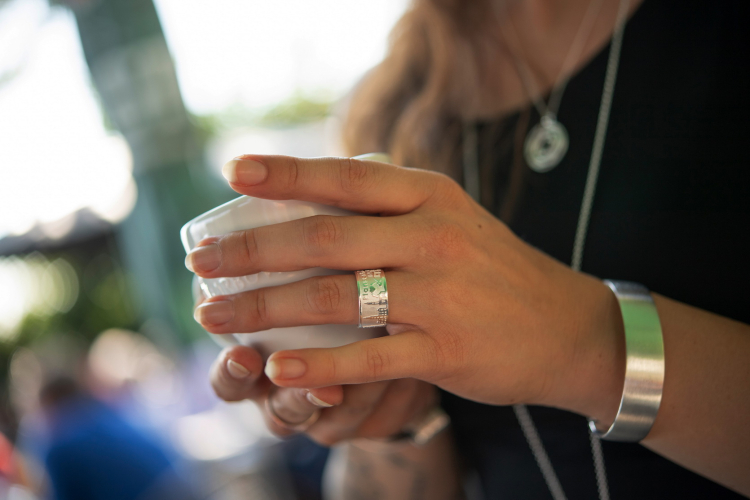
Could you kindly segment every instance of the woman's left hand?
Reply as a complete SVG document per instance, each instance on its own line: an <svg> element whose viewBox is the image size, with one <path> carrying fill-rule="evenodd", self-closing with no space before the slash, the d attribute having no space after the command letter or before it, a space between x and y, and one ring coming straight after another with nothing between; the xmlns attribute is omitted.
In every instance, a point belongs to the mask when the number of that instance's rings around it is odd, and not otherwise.
<svg viewBox="0 0 750 500"><path fill-rule="evenodd" d="M473 201L455 182L441 174L375 162L335 158L304 159L280 156L245 155L225 164L224 173L234 190L254 197L283 200L298 199L333 205L368 215L345 217L317 216L206 239L188 256L187 265L202 278L241 276L264 271L289 271L319 266L341 270L385 269L389 295L389 336L331 349L302 349L277 352L270 357L265 371L278 386L308 388L406 378L422 379L464 397L493 404L533 403L560 407L606 421L616 414L624 371L624 347L617 304L612 292L597 279L574 271L521 241L501 222ZM354 273L313 278L286 285L210 299L199 307L197 316L211 333L251 332L286 326L358 322L358 297ZM218 321L213 309L232 310Z"/></svg>

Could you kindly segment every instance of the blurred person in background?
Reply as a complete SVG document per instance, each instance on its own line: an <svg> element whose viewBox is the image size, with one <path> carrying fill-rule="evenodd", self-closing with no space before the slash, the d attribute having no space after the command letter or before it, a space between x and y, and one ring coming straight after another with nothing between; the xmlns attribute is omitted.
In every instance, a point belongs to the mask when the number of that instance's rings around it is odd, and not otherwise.
<svg viewBox="0 0 750 500"><path fill-rule="evenodd" d="M0 499L7 500L33 500L37 498L33 494L28 486L24 468L24 463L21 455L11 442L2 434L0 434Z"/></svg>
<svg viewBox="0 0 750 500"><path fill-rule="evenodd" d="M176 474L165 450L152 439L128 423L111 408L95 399L74 380L68 377L56 377L45 384L40 393L40 403L48 428L48 433L44 445L44 464L49 475L55 500L109 500L188 499L193 498L184 481Z"/></svg>
<svg viewBox="0 0 750 500"><path fill-rule="evenodd" d="M268 425L281 435L303 431L325 446L340 443L329 490L330 498L457 498L461 496L460 462L479 473L484 498L576 498L665 498L733 498L750 493L750 434L744 430L750 414L750 320L747 295L750 214L746 141L750 131L748 6L741 1L537 0L419 0L397 26L388 58L366 77L353 96L345 133L350 155L387 150L397 164L438 171L467 183L478 204L442 175L367 162L246 155L229 162L223 170L235 191L256 197L318 201L381 217L293 222L207 240L187 257L190 269L206 279L318 266L342 269L385 268L389 278L389 336L340 348L278 352L265 365L257 352L247 347L228 348L216 361L211 376L217 395L229 401L251 398L267 408ZM664 335L666 374L660 411L642 446L604 442L605 469L596 453L592 458L585 416L611 425L623 391L625 352L622 320L614 294L592 275L638 281L665 296L653 294ZM198 306L195 317L212 333L251 332L279 326L357 322L357 293L353 276L335 276L209 300ZM445 390L441 403L452 417L452 434L440 433L424 448L389 439L418 422L438 402L437 386ZM550 152L549 140L528 151L534 128L560 125L567 129L565 148ZM531 411L546 453L521 415L521 427L508 404L538 404ZM601 158L601 175L591 192L591 167ZM578 235L584 212L586 257ZM616 20L628 18L623 39ZM539 162L539 153L552 155L551 163Z"/></svg>

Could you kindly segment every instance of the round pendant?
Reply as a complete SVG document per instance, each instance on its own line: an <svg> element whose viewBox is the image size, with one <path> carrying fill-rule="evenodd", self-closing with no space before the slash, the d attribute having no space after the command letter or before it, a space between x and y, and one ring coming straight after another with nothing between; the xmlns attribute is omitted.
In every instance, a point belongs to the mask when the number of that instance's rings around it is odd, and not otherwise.
<svg viewBox="0 0 750 500"><path fill-rule="evenodd" d="M543 173L551 170L559 164L567 152L569 144L569 140L567 132L563 125L555 119L549 116L543 116L539 124L533 127L527 136L524 146L524 153L525 159L530 168L536 172Z"/></svg>

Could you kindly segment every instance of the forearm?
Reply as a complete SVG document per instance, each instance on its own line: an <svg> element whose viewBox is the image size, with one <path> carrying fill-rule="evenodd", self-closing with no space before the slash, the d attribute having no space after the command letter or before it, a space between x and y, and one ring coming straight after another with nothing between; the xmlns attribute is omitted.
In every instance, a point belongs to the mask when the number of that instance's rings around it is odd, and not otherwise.
<svg viewBox="0 0 750 500"><path fill-rule="evenodd" d="M750 495L750 433L747 428L750 417L750 326L691 307L654 294L662 325L664 338L666 371L663 398L654 426L643 444L654 451L694 471L746 495Z"/></svg>
<svg viewBox="0 0 750 500"><path fill-rule="evenodd" d="M418 447L408 443L399 443L391 444L368 441L362 441L358 444L347 442L333 449L326 468L324 484L324 497L328 500L348 500L354 498L364 500L456 500L462 497L460 475L457 459L450 432L445 431L439 434L424 447Z"/></svg>
<svg viewBox="0 0 750 500"><path fill-rule="evenodd" d="M665 356L665 377L661 404L652 429L642 444L671 460L700 474L746 495L750 495L750 434L746 428L750 415L750 326L653 294L663 332ZM578 398L568 396L566 401L552 401L552 405L577 412L598 421L601 428L607 428L613 422L622 395L625 366L624 332L618 306L613 294L607 289L594 308L595 324L589 326L603 340L587 351L586 360L573 369L578 375Z"/></svg>

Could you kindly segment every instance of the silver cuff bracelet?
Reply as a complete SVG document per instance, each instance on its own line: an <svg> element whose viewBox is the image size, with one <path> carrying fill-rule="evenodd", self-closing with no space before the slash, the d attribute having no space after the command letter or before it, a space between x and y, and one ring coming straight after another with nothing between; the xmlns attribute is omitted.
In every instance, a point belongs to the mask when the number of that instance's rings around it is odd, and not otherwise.
<svg viewBox="0 0 750 500"><path fill-rule="evenodd" d="M626 345L626 370L622 397L618 412L611 426L605 431L598 430L595 420L589 420L589 426L592 433L602 439L627 442L639 442L647 436L655 420L662 397L665 370L664 349L661 326L657 310L648 289L638 283L605 280L604 282L614 293L618 300L623 319Z"/></svg>

